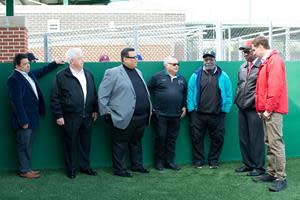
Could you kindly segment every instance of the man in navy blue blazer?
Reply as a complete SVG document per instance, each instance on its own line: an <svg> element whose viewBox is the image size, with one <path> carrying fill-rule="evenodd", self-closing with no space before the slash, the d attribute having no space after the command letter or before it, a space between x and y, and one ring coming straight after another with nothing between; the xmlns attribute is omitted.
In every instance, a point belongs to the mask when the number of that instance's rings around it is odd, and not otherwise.
<svg viewBox="0 0 300 200"><path fill-rule="evenodd" d="M8 78L7 83L11 107L12 109L12 127L16 134L17 148L18 168L20 176L26 178L38 178L40 175L38 171L31 170L31 151L36 129L39 121L39 115L45 115L45 104L43 96L37 82L37 79L43 76L52 70L58 67L59 64L64 64L64 61L55 61L37 70L30 71L30 66L28 58L26 54L17 54L14 58L13 62L14 70Z"/></svg>

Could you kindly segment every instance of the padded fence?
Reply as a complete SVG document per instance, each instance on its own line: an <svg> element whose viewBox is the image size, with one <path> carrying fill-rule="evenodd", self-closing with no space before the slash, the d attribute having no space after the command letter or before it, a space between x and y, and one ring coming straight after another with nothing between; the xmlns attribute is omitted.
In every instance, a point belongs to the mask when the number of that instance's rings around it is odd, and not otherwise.
<svg viewBox="0 0 300 200"><path fill-rule="evenodd" d="M51 114L49 105L51 85L56 72L67 66L63 66L47 75L38 81L43 92L46 102L47 113L45 117L41 119L33 149L33 167L40 169L55 169L64 167L62 133L59 127L55 125L55 120ZM300 70L300 62L286 62L287 72L289 103L289 114L284 117L284 136L286 147L286 152L288 157L295 157L300 156L300 139L299 135L300 131L299 120L300 108L300 98L299 94L300 82L299 78ZM2 107L0 110L0 170L9 170L16 169L16 151L15 136L10 127L10 110L6 82L7 78L12 70L12 64L8 63L4 64L0 64L0 95ZM91 157L91 163L93 167L107 167L111 166L111 144L109 127L101 117L95 123L93 127ZM241 160L239 148L237 128L237 109L234 104L231 111L226 117L226 128L225 141L220 161ZM176 162L180 164L187 164L191 163L191 144L187 117L182 120L180 133L177 140L176 153ZM145 165L151 165L153 161L154 132L151 126L146 129L143 139L143 158ZM85 68L90 70L94 75L97 89L106 69L120 64L116 62L110 62L108 63L85 63ZM138 67L143 73L145 80L148 80L156 72L163 69L162 62L139 62ZM222 69L227 72L231 79L233 86L234 94L236 89L237 79L237 72L241 62L217 62ZM201 64L200 62L181 62L180 69L187 81L190 76ZM31 66L33 69L44 65L44 63L36 63ZM208 141L206 141L206 153L208 148Z"/></svg>

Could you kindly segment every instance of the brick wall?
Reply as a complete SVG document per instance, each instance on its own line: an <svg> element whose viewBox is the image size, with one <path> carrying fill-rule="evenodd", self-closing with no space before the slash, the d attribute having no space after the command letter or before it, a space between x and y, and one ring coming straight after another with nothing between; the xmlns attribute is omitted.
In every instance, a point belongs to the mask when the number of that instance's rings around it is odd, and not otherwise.
<svg viewBox="0 0 300 200"><path fill-rule="evenodd" d="M5 28L4 24L3 26L4 22L0 28L0 62L11 62L16 53L26 53L28 49L28 36L27 29L24 27L14 27L16 26L10 27L8 24ZM9 21L12 18L8 18ZM1 22L3 18L0 21Z"/></svg>
<svg viewBox="0 0 300 200"><path fill-rule="evenodd" d="M47 20L57 19L60 20L60 27L62 31L67 30L85 29L102 28L107 27L113 22L115 26L126 26L157 23L178 22L185 22L186 17L185 12L178 10L148 10L132 9L128 10L124 9L113 9L103 6L16 6L15 12L15 16L24 16L26 19L26 26L29 33L43 32L47 32ZM4 14L0 12L0 16Z"/></svg>

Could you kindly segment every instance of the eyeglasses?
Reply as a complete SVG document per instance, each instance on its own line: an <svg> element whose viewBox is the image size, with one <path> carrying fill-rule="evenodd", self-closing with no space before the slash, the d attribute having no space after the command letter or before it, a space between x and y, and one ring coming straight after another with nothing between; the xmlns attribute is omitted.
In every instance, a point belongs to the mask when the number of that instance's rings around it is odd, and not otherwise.
<svg viewBox="0 0 300 200"><path fill-rule="evenodd" d="M139 57L135 56L126 56L126 58L133 59L137 59Z"/></svg>
<svg viewBox="0 0 300 200"><path fill-rule="evenodd" d="M248 54L254 51L255 50L250 49L248 50L244 50L243 52L244 54Z"/></svg>
<svg viewBox="0 0 300 200"><path fill-rule="evenodd" d="M179 66L179 63L167 63L170 65L175 66Z"/></svg>

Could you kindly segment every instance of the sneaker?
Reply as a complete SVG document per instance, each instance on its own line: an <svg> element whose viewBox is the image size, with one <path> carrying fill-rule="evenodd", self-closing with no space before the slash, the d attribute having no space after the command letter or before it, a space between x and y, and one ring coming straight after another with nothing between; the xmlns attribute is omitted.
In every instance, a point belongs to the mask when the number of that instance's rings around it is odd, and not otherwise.
<svg viewBox="0 0 300 200"><path fill-rule="evenodd" d="M276 192L278 192L286 188L287 186L287 180L275 180L271 183L273 184L269 187L269 191Z"/></svg>
<svg viewBox="0 0 300 200"><path fill-rule="evenodd" d="M265 174L260 176L254 177L251 179L255 182L272 182L276 179L275 177L268 174Z"/></svg>
<svg viewBox="0 0 300 200"><path fill-rule="evenodd" d="M196 164L195 163L194 168L198 169L202 169L203 167L203 165L201 164Z"/></svg>
<svg viewBox="0 0 300 200"><path fill-rule="evenodd" d="M209 168L211 169L215 169L219 168L219 166L218 162L213 162L209 163Z"/></svg>
<svg viewBox="0 0 300 200"><path fill-rule="evenodd" d="M210 170L211 169L215 169L219 168L219 165L217 164L212 164L214 165L209 165Z"/></svg>
<svg viewBox="0 0 300 200"><path fill-rule="evenodd" d="M252 171L252 169L244 165L245 166L240 167L235 169L235 172L239 173Z"/></svg>

